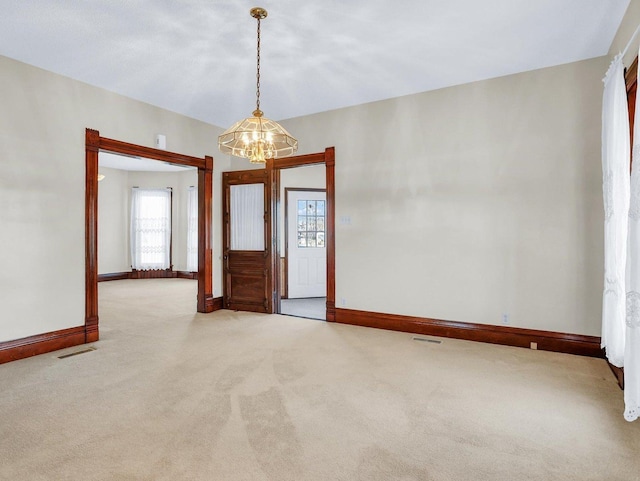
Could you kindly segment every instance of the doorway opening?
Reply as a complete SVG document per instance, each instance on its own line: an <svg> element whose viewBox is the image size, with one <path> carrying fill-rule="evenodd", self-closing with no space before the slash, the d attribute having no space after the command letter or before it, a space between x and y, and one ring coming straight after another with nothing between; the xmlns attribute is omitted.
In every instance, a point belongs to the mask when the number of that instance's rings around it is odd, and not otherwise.
<svg viewBox="0 0 640 481"><path fill-rule="evenodd" d="M335 149L331 147L320 153L297 156L275 160L273 167L274 171L276 202L275 242L278 255L275 313L329 321L335 321Z"/></svg>
<svg viewBox="0 0 640 481"><path fill-rule="evenodd" d="M280 314L322 320L326 319L326 194L324 165L293 168L281 172L281 193L283 192L279 215L283 218L280 241L281 253L280 263L281 281L281 293ZM291 187L289 186L312 185L317 187Z"/></svg>
<svg viewBox="0 0 640 481"><path fill-rule="evenodd" d="M98 201L98 281L133 279L168 278L197 279L197 219L198 215L197 194L197 168L172 164L166 162L139 157L134 157L99 151Z"/></svg>
<svg viewBox="0 0 640 481"><path fill-rule="evenodd" d="M99 340L98 317L98 188L99 164L99 152L106 152L134 157L139 157L197 169L198 240L197 281L197 312L213 312L216 308L212 293L212 253L211 238L212 216L212 188L213 158L209 156L199 158L146 147L101 137L98 131L86 128L85 145L85 164L86 168L85 193L85 342L93 342Z"/></svg>
<svg viewBox="0 0 640 481"><path fill-rule="evenodd" d="M324 240L325 248L326 298L324 302L325 320L335 321L335 150L332 146L319 153L269 160L265 169L223 172L222 177L223 234L223 304L226 309L267 313L281 313L281 298L285 290L282 285L283 273L280 267L283 238L283 218L279 208L283 202L280 190L282 172L286 169L317 165L325 169L326 197L324 207ZM305 230L304 235L316 234L316 243L318 232Z"/></svg>

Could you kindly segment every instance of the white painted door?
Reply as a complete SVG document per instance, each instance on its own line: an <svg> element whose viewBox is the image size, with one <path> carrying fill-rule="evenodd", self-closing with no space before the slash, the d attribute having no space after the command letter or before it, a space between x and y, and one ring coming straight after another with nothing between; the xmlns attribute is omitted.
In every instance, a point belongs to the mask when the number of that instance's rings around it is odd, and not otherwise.
<svg viewBox="0 0 640 481"><path fill-rule="evenodd" d="M325 241L326 207L326 192L288 190L287 206L288 260L288 298L326 297L326 254Z"/></svg>

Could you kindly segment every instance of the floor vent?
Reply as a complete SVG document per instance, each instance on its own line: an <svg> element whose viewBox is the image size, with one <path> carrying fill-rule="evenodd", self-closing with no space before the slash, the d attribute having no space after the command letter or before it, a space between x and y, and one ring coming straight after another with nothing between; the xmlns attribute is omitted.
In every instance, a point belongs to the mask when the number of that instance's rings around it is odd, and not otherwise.
<svg viewBox="0 0 640 481"><path fill-rule="evenodd" d="M63 359L71 357L77 355L93 351L97 350L96 349L95 347L89 347L89 348L60 356L57 358L62 359Z"/></svg>
<svg viewBox="0 0 640 481"><path fill-rule="evenodd" d="M427 342L429 343L440 344L442 343L442 341L433 339L424 338L416 337L411 338L416 341Z"/></svg>

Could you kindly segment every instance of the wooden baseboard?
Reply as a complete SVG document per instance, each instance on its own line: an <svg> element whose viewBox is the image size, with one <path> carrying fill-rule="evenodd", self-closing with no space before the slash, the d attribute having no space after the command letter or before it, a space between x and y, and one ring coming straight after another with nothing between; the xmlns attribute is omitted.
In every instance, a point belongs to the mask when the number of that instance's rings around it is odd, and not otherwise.
<svg viewBox="0 0 640 481"><path fill-rule="evenodd" d="M335 322L336 320L336 312L335 303L330 301L327 301L326 306L326 321L329 322Z"/></svg>
<svg viewBox="0 0 640 481"><path fill-rule="evenodd" d="M177 278L177 272L170 269L146 270L134 270L130 274L130 279L146 279L169 278Z"/></svg>
<svg viewBox="0 0 640 481"><path fill-rule="evenodd" d="M77 327L50 332L10 341L0 343L0 364L25 358L57 350L86 343L86 334L85 326Z"/></svg>
<svg viewBox="0 0 640 481"><path fill-rule="evenodd" d="M210 305L212 309L210 312L211 312L223 309L224 307L223 297L215 297L217 298L212 298L208 303L208 305Z"/></svg>
<svg viewBox="0 0 640 481"><path fill-rule="evenodd" d="M206 297L204 305L205 308L204 313L208 313L223 309L224 307L223 297L215 297L217 298L210 297ZM198 312L204 312L200 311Z"/></svg>
<svg viewBox="0 0 640 481"><path fill-rule="evenodd" d="M193 279L197 280L198 272L163 270L134 270L130 272L122 272L99 274L98 277L98 282L110 281L114 280L137 279L166 278L172 278Z"/></svg>
<svg viewBox="0 0 640 481"><path fill-rule="evenodd" d="M609 362L608 364L610 368L617 380L619 387L624 390L624 369L613 365Z"/></svg>
<svg viewBox="0 0 640 481"><path fill-rule="evenodd" d="M112 273L98 274L98 282L110 281L115 280L121 280L128 279L130 278L131 272L115 272L117 273Z"/></svg>
<svg viewBox="0 0 640 481"><path fill-rule="evenodd" d="M531 348L534 342L539 350L552 351L578 355L603 358L603 354L600 345L600 338L591 336L490 325L451 321L362 311L338 308L335 312L335 321L341 323L406 332L498 344L518 347Z"/></svg>
<svg viewBox="0 0 640 481"><path fill-rule="evenodd" d="M182 271L176 271L176 278L197 280L198 276L198 272Z"/></svg>

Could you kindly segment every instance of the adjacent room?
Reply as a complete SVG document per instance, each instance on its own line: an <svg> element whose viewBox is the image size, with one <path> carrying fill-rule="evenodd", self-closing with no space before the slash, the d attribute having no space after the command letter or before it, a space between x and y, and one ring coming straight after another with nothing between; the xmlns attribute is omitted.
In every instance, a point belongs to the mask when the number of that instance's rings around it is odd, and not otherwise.
<svg viewBox="0 0 640 481"><path fill-rule="evenodd" d="M278 232L281 256L280 261L281 282L280 287L281 305L279 313L292 316L326 321L327 276L326 267L326 188L325 169L323 165L311 165L280 170L280 207L278 211L281 220Z"/></svg>
<svg viewBox="0 0 640 481"><path fill-rule="evenodd" d="M193 280L198 270L197 257L198 243L197 226L198 210L196 169L138 157L131 157L104 152L99 152L98 194L98 277L99 281L141 277L179 277Z"/></svg>
<svg viewBox="0 0 640 481"><path fill-rule="evenodd" d="M108 2L5 1L0 19L0 351L0 479L436 480L640 480L640 237L640 175L633 157L640 153L636 101L640 25L640 0L507 0L300 2Z"/></svg>

